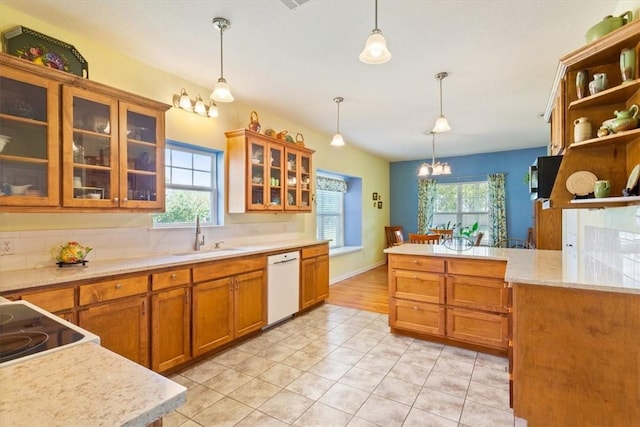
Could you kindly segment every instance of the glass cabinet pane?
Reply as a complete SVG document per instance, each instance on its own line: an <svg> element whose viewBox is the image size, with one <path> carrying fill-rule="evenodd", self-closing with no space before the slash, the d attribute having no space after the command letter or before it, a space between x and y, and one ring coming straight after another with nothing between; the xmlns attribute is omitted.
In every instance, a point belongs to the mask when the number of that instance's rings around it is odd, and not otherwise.
<svg viewBox="0 0 640 427"><path fill-rule="evenodd" d="M261 144L251 143L250 153L251 157L250 173L249 177L251 181L250 202L253 205L264 205L265 172L265 167L264 163L265 155L265 147Z"/></svg>
<svg viewBox="0 0 640 427"><path fill-rule="evenodd" d="M0 80L0 182L2 186L0 194L8 196L48 197L49 174L49 127L47 121L47 87L26 83L3 76Z"/></svg>
<svg viewBox="0 0 640 427"><path fill-rule="evenodd" d="M269 146L270 159L269 176L270 180L269 185L269 204L273 206L282 207L282 187L285 183L282 169L283 157L283 150L279 147Z"/></svg>

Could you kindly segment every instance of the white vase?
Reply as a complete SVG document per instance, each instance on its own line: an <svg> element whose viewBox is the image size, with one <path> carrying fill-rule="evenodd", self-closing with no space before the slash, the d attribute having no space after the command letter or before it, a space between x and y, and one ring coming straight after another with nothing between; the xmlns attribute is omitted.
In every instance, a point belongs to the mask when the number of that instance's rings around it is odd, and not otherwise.
<svg viewBox="0 0 640 427"><path fill-rule="evenodd" d="M574 142L579 142L590 139L592 136L592 126L587 117L580 117L574 121Z"/></svg>

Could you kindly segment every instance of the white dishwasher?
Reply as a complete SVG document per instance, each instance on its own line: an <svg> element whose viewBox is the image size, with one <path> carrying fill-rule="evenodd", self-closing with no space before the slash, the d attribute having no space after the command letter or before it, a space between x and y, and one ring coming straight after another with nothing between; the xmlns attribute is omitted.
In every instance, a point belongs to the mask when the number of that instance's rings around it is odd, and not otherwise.
<svg viewBox="0 0 640 427"><path fill-rule="evenodd" d="M269 256L268 257L268 327L291 316L295 313L299 311L299 280L300 268L299 263L300 256L299 251L295 251Z"/></svg>

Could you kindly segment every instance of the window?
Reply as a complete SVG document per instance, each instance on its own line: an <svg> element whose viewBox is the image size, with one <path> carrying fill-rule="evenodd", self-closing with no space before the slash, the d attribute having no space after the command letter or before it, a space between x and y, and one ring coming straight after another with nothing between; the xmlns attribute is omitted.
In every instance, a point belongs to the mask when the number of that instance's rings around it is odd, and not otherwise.
<svg viewBox="0 0 640 427"><path fill-rule="evenodd" d="M165 212L153 214L154 225L165 225L192 224L198 214L202 223L218 224L217 206L218 202L217 171L218 151L203 148L175 142L167 142L165 150Z"/></svg>
<svg viewBox="0 0 640 427"><path fill-rule="evenodd" d="M347 184L343 177L323 175L318 174L317 177L316 206L317 211L316 232L316 237L319 239L330 240L329 245L330 248L344 247L344 201L347 190Z"/></svg>
<svg viewBox="0 0 640 427"><path fill-rule="evenodd" d="M488 188L487 181L475 181L477 182L455 183L442 183L438 182L436 185L436 194L432 228L453 228L454 226L458 229L466 227L470 227L476 222L478 222L478 231L485 233L481 241L490 241L489 211L488 200Z"/></svg>
<svg viewBox="0 0 640 427"><path fill-rule="evenodd" d="M361 249L362 239L363 206L362 199L362 178L344 175L318 170L316 174L316 235L317 239L329 240L329 245L332 254L342 254Z"/></svg>

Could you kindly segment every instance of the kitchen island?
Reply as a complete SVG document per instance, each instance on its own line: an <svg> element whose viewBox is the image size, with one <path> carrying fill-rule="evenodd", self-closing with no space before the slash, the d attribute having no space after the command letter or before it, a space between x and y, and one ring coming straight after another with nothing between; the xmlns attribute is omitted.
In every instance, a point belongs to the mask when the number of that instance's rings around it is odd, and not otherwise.
<svg viewBox="0 0 640 427"><path fill-rule="evenodd" d="M186 388L128 360L92 342L87 342L0 368L0 426L63 426L67 427L104 426L115 426L142 427L152 424L182 405L186 400Z"/></svg>
<svg viewBox="0 0 640 427"><path fill-rule="evenodd" d="M640 278L635 270L624 276L606 275L607 265L600 265L588 256L557 251L474 247L466 251L454 251L441 246L405 244L384 250L389 255L391 279L394 257L425 265L439 259L444 262L440 274L448 278L450 272L447 268L453 261L497 263L506 262L503 281L510 292L508 312L512 324L507 333L510 364L510 378L514 415L527 420L529 426L566 425L597 426L635 426L640 418ZM440 306L445 310L460 310L446 296L451 287L443 286ZM481 276L485 270L476 265L467 277ZM448 323L456 317L444 316L444 332L452 329ZM498 310L490 315L503 316Z"/></svg>

